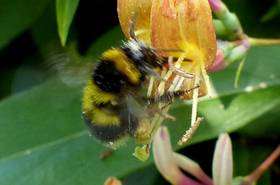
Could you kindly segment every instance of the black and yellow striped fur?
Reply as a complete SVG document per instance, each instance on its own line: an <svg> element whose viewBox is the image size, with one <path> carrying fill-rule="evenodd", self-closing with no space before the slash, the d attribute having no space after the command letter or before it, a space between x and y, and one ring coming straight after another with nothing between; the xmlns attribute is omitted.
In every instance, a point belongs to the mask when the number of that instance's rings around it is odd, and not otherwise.
<svg viewBox="0 0 280 185"><path fill-rule="evenodd" d="M129 101L129 97L131 97L137 101L139 93L148 76L158 74L154 71L161 68L165 62L155 51L145 44L134 39L131 39L118 48L113 48L103 53L97 65L93 70L92 77L88 82L84 90L83 103L83 117L92 135L102 142L115 142L127 136L131 136L135 137L138 133L139 125L149 121L143 118L143 114L139 114L131 109L131 101ZM147 104L149 101L147 98Z"/></svg>

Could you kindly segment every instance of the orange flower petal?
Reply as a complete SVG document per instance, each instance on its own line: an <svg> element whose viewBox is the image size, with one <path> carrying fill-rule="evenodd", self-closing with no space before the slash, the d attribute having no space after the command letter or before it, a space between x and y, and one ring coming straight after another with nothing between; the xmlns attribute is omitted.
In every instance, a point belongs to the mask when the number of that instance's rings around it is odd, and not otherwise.
<svg viewBox="0 0 280 185"><path fill-rule="evenodd" d="M195 50L199 50L202 54L202 59L206 68L212 65L215 58L216 50L216 38L213 25L212 18L211 10L207 0L154 0L152 6L151 16L152 36L152 43L154 47L159 48L166 48L183 49L186 55L185 57L194 61L197 60L197 54ZM169 55L175 56L177 55L173 53L169 53Z"/></svg>
<svg viewBox="0 0 280 185"><path fill-rule="evenodd" d="M132 19L134 15L136 15L136 19L135 23L136 23L134 31L138 39L145 41L146 43L150 43L150 37L151 33L150 28L150 15L152 3L152 0L118 0L117 8L118 14L119 19L122 30L128 39L129 37L129 32L131 23L131 19Z"/></svg>

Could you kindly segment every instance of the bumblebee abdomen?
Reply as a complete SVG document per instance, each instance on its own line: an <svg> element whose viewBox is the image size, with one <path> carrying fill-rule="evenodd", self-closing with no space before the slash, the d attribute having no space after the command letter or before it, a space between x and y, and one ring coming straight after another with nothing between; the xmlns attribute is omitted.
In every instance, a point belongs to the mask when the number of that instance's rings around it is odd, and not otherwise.
<svg viewBox="0 0 280 185"><path fill-rule="evenodd" d="M84 119L87 126L91 134L97 139L102 142L113 142L118 140L129 135L128 125L124 123L122 123L118 125L102 125L97 123L92 120L88 119L86 115L84 115Z"/></svg>
<svg viewBox="0 0 280 185"><path fill-rule="evenodd" d="M115 94L109 93L102 90L92 81L89 81L85 88L84 89L82 101L82 108L83 114L87 115L88 119L92 120L97 123L103 125L118 125L120 121L118 115L117 110L118 106L113 106L112 103L117 101L117 98Z"/></svg>
<svg viewBox="0 0 280 185"><path fill-rule="evenodd" d="M104 91L97 86L93 81L89 81L87 85L84 90L83 97L82 107L83 111L83 117L86 124L91 134L95 136L99 140L102 142L113 142L130 135L133 135L138 125L138 119L129 112L126 104L118 102L117 95Z"/></svg>
<svg viewBox="0 0 280 185"><path fill-rule="evenodd" d="M125 113L121 112L117 113L119 114L113 115L118 117L119 121L117 123L113 123L109 121L111 115L107 115L109 117L107 118L104 117L105 120L106 118L108 122L105 122L101 123L97 122L96 116L100 116L96 114L93 116L89 114L84 113L83 116L85 122L91 134L96 137L96 138L102 142L114 142L119 140L127 136L133 136L138 126L138 119L129 113L127 112ZM102 113L102 114L106 115L106 111Z"/></svg>

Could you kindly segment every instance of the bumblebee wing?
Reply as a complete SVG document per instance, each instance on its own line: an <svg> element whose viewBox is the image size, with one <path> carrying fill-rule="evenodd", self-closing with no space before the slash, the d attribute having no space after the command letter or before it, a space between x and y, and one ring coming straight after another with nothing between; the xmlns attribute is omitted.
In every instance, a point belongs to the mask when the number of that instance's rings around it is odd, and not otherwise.
<svg viewBox="0 0 280 185"><path fill-rule="evenodd" d="M146 102L140 97L136 96L127 96L126 100L127 106L127 113L121 115L124 115L126 120L127 120L128 126L129 131L130 135L134 137L137 143L146 144L150 143L151 141L151 135L152 131L154 128L151 122L155 114L151 112L151 111L147 106Z"/></svg>
<svg viewBox="0 0 280 185"><path fill-rule="evenodd" d="M145 106L144 101L142 101L140 97L133 95L133 96L129 94L125 97L125 99L128 109L129 112L134 115L139 115L136 117L141 117L146 115L145 110Z"/></svg>
<svg viewBox="0 0 280 185"><path fill-rule="evenodd" d="M87 58L82 56L78 53L74 44L72 44L72 45L65 49L57 45L52 45L49 49L49 51L45 62L48 69L51 73L52 74L56 74L61 80L61 81L69 86L77 86L84 85L89 78L90 78L93 68L93 63Z"/></svg>

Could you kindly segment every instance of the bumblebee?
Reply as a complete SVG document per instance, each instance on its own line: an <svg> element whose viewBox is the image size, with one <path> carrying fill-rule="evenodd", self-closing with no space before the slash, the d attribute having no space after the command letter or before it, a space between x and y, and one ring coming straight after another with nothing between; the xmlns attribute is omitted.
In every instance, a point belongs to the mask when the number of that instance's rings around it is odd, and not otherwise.
<svg viewBox="0 0 280 185"><path fill-rule="evenodd" d="M151 118L157 113L162 116L171 117L161 112L156 103L163 103L170 104L176 97L180 97L192 90L180 90L172 92L166 92L162 95L157 97L144 97L140 90L144 89L149 78L153 76L157 79L162 80L158 72L162 70L166 65L170 64L166 58L160 56L157 49L151 47L143 42L138 40L134 33L135 16L134 15L129 31L130 35L130 39L122 44L120 47L109 49L102 54L97 64L93 69L90 79L84 89L82 101L82 114L85 122L91 134L100 141L116 147L120 141L130 136L134 137L138 143L147 144L151 141ZM177 73L182 73L179 68ZM187 73L187 78L190 76Z"/></svg>
<svg viewBox="0 0 280 185"><path fill-rule="evenodd" d="M90 132L95 138L103 143L108 144L114 148L123 143L122 141L129 137L135 138L138 143L145 144L149 144L151 140L151 135L152 129L151 120L156 113L165 116L158 107L158 103L164 103L169 104L177 97L184 95L187 91L183 91L167 92L160 96L154 97L148 97L143 94L149 78L153 76L157 79L162 80L158 72L169 64L167 59L158 54L159 49L153 48L143 42L138 40L134 33L134 24L131 24L130 33L130 39L124 42L118 47L112 48L106 51L102 54L94 67L91 66L91 74L83 90L82 105L82 116ZM77 74L69 67L74 66L67 62L61 63L56 60L54 64L57 70L61 71L61 68L70 68L64 70L66 74L71 74L70 80L66 75L62 75L67 84ZM78 66L76 70L79 73L88 74L88 65L80 70Z"/></svg>
<svg viewBox="0 0 280 185"><path fill-rule="evenodd" d="M140 92L148 77L157 74L154 70L163 68L164 61L155 51L145 44L134 39L130 39L129 41L125 42L118 48L113 48L105 52L101 55L100 60L94 69L91 78L88 82L84 90L82 104L83 117L90 132L93 135L99 140L106 143L112 143L128 136L142 135L136 132L138 132L141 125L145 125L148 119L143 119L144 114L144 110L140 111L133 110L138 105L146 105L152 100L141 98Z"/></svg>
<svg viewBox="0 0 280 185"><path fill-rule="evenodd" d="M122 140L130 136L134 137L138 143L147 144L150 142L150 134L151 128L150 119L156 112L163 116L158 108L153 104L162 103L170 104L176 97L184 95L187 91L181 91L167 92L160 96L156 97L144 97L140 92L145 86L149 77L153 76L161 80L157 72L167 64L167 60L158 55L156 50L150 47L144 43L134 38L123 43L119 48L113 48L103 53L100 58L97 65L93 70L91 77L84 89L82 104L83 117L89 129L90 133L102 142L115 146Z"/></svg>

